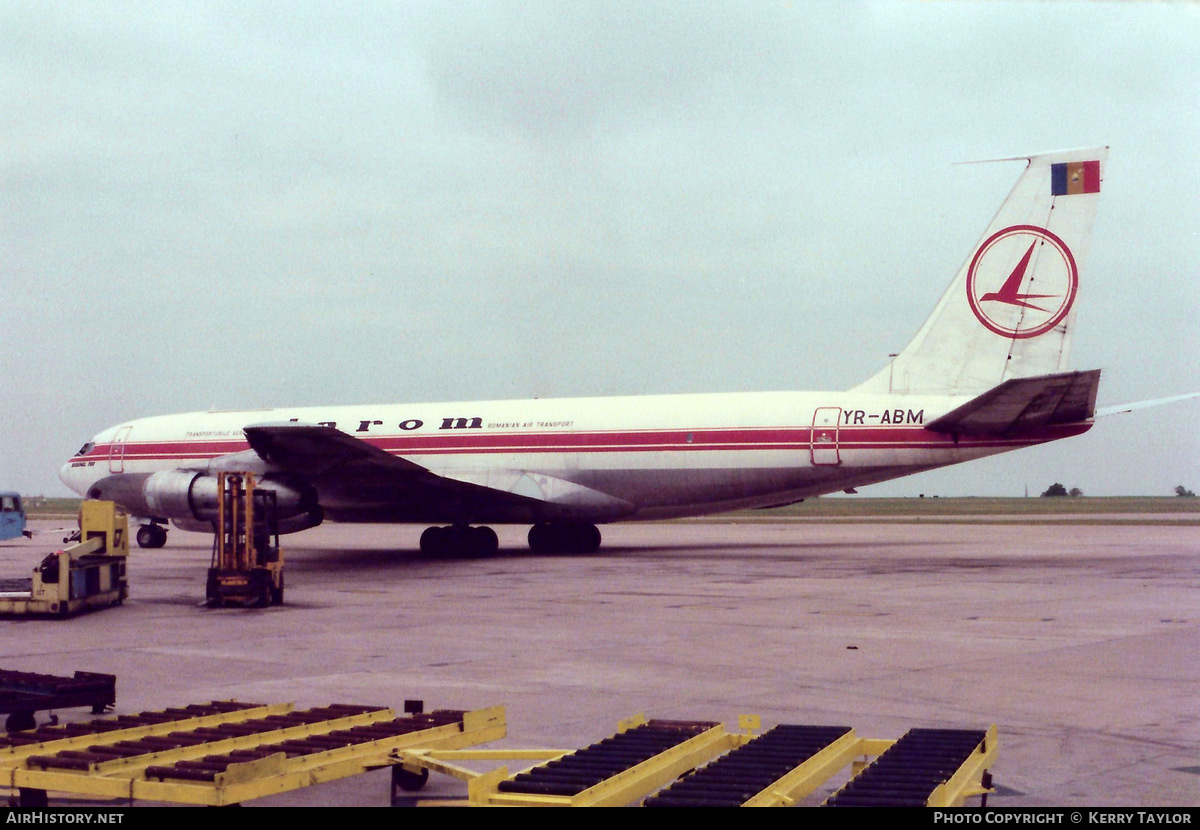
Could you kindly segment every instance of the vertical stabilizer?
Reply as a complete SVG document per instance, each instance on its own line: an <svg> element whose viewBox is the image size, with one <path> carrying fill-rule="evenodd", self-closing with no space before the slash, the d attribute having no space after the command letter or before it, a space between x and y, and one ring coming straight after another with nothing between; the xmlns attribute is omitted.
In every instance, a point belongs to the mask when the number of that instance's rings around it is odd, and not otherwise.
<svg viewBox="0 0 1200 830"><path fill-rule="evenodd" d="M885 369L855 389L883 393L976 394L1011 379L1065 371L1082 264L1085 258L1106 162L1107 146L1022 157L1029 164L933 312L909 345Z"/></svg>

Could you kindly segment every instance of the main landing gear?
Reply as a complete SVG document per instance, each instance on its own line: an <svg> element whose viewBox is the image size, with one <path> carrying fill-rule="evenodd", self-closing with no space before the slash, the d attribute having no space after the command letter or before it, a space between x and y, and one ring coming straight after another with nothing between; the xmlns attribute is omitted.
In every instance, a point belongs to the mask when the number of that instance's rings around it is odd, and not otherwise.
<svg viewBox="0 0 1200 830"><path fill-rule="evenodd" d="M498 549L498 538L494 530L485 526L452 525L444 527L430 527L423 532L420 541L421 552L426 555L442 557L485 557L495 554Z"/></svg>
<svg viewBox="0 0 1200 830"><path fill-rule="evenodd" d="M560 522L551 522L534 525L529 531L528 542L530 549L538 553L593 553L599 549L601 542L601 533L595 525Z"/></svg>
<svg viewBox="0 0 1200 830"><path fill-rule="evenodd" d="M498 539L495 531L488 527L457 524L448 526L427 528L422 534L420 540L420 550L425 555L439 557L481 558L493 555L498 551ZM529 531L528 542L530 549L536 553L592 553L598 550L601 544L601 533L595 525L586 523L556 522L535 524Z"/></svg>
<svg viewBox="0 0 1200 830"><path fill-rule="evenodd" d="M142 525L137 531L136 536L137 543L141 548L150 549L162 548L165 544L167 537L167 529L160 525L156 524Z"/></svg>

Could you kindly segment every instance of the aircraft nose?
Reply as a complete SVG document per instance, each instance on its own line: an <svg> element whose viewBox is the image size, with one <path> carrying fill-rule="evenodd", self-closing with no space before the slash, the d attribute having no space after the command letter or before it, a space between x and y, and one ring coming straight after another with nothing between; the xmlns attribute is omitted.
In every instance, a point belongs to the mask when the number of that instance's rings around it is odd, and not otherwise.
<svg viewBox="0 0 1200 830"><path fill-rule="evenodd" d="M81 496L85 495L88 483L83 469L75 465L74 458L63 464L59 471L59 478L70 490Z"/></svg>
<svg viewBox="0 0 1200 830"><path fill-rule="evenodd" d="M72 466L70 460L61 466L58 474L61 481L70 489L75 492L77 492L74 482L74 478L72 474Z"/></svg>

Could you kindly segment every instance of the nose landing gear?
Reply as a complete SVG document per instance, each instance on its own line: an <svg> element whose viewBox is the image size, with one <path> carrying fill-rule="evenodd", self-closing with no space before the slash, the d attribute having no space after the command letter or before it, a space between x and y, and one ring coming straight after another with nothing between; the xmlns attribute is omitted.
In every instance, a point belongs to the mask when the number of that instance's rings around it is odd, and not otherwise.
<svg viewBox="0 0 1200 830"><path fill-rule="evenodd" d="M167 529L157 523L140 526L136 534L136 540L139 547L146 549L153 549L162 548L165 544L167 537Z"/></svg>

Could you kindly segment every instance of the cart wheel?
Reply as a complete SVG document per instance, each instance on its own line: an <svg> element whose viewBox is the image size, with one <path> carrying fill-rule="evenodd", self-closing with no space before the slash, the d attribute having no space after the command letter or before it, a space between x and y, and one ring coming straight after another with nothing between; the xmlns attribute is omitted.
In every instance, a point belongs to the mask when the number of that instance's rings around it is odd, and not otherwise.
<svg viewBox="0 0 1200 830"><path fill-rule="evenodd" d="M19 788L18 793L18 804L20 809L28 809L39 810L48 808L48 796L46 790L30 788Z"/></svg>
<svg viewBox="0 0 1200 830"><path fill-rule="evenodd" d="M406 791L416 791L421 789L426 785L429 775L429 769L422 768L419 773L414 773L407 770L401 765L392 766L392 776L393 790L397 787Z"/></svg>
<svg viewBox="0 0 1200 830"><path fill-rule="evenodd" d="M10 714L6 719L5 724L5 728L7 732L12 732L32 730L36 727L36 722L33 713L28 711L18 711Z"/></svg>

